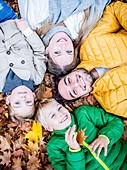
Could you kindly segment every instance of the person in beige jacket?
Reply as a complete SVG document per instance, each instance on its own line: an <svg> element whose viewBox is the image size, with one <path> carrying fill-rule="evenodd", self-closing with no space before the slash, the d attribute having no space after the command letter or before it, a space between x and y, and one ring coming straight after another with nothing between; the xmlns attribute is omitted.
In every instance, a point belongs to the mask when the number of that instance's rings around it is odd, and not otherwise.
<svg viewBox="0 0 127 170"><path fill-rule="evenodd" d="M35 95L32 91L36 85L40 84L43 80L46 69L46 59L43 54L44 50L44 46L41 40L37 34L29 28L27 22L21 19L20 20L16 19L18 20L12 20L6 21L0 24L0 90L3 94L8 95L6 99L7 104L11 105L10 110L10 115L17 118L19 116L23 118L28 118L32 116L34 112L34 105Z"/></svg>

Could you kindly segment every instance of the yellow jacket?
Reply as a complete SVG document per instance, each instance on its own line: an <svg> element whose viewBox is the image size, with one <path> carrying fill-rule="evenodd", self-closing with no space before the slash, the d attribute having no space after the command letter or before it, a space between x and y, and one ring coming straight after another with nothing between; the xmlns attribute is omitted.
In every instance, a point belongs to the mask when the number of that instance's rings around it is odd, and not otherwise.
<svg viewBox="0 0 127 170"><path fill-rule="evenodd" d="M106 111L120 116L127 117L127 3L122 3L124 2L117 1L107 6L105 11L101 20L98 24L92 31L82 45L80 50L81 62L78 67L79 68L84 68L88 70L89 71L96 67L113 68L108 71L102 76L98 79L97 79L93 85L93 90L92 92L98 101Z"/></svg>

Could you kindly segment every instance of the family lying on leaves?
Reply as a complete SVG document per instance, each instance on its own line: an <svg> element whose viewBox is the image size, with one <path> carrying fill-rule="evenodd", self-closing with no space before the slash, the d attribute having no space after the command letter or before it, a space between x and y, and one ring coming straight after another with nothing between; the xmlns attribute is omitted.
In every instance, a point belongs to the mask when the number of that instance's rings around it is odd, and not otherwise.
<svg viewBox="0 0 127 170"><path fill-rule="evenodd" d="M56 0L52 1L30 0L32 1L18 0L18 3L22 19L18 19L13 10L2 0L0 0L0 68L0 90L6 97L6 102L9 108L10 115L13 121L24 121L34 117L36 121L42 125L46 130L55 132L47 144L47 149L48 155L54 169L65 169L69 170L73 169L85 169L92 170L96 169L127 170L127 144L120 139L124 130L122 118L127 118L127 81L126 79L127 73L127 3L119 1L113 2L109 0L87 1L89 0L62 0L58 3ZM37 113L35 113L35 107L36 97L34 91L37 85L42 82L46 71L46 65L49 72L57 77L58 83L53 96L58 100L52 99L45 99L39 103L39 107ZM68 101L72 101L88 95L93 94L103 109L92 106L83 105L77 108L71 113L60 103ZM77 141L78 132L83 130L86 139L80 143ZM78 59L80 57L80 64Z"/></svg>

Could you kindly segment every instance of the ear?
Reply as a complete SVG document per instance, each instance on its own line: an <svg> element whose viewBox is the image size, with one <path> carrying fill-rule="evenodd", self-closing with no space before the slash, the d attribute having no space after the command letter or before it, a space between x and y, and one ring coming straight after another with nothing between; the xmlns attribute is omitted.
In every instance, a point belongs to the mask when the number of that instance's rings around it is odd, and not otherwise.
<svg viewBox="0 0 127 170"><path fill-rule="evenodd" d="M37 98L34 92L33 91L34 101L38 100L37 99Z"/></svg>
<svg viewBox="0 0 127 170"><path fill-rule="evenodd" d="M9 105L10 101L10 96L9 94L6 98L6 104Z"/></svg>
<svg viewBox="0 0 127 170"><path fill-rule="evenodd" d="M49 127L45 127L44 126L45 130L52 132L53 130L53 128Z"/></svg>

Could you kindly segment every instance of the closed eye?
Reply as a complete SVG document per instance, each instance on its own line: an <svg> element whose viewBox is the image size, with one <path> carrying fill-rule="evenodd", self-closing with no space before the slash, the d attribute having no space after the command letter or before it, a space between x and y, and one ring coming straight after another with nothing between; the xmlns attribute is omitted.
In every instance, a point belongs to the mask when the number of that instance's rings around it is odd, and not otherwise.
<svg viewBox="0 0 127 170"><path fill-rule="evenodd" d="M52 114L51 119L55 117L55 114Z"/></svg>
<svg viewBox="0 0 127 170"><path fill-rule="evenodd" d="M62 108L62 107L61 105L58 109L59 112Z"/></svg>

